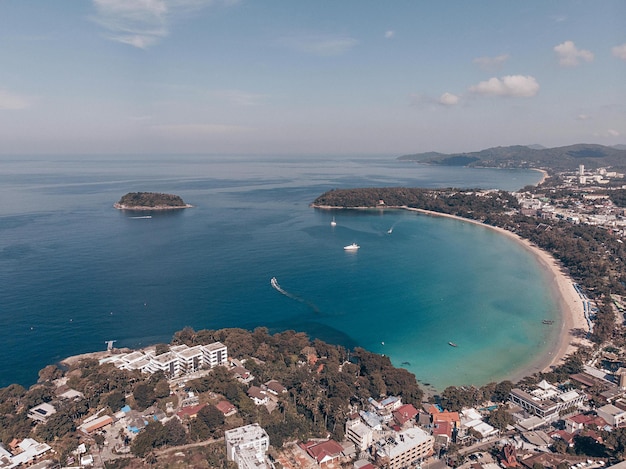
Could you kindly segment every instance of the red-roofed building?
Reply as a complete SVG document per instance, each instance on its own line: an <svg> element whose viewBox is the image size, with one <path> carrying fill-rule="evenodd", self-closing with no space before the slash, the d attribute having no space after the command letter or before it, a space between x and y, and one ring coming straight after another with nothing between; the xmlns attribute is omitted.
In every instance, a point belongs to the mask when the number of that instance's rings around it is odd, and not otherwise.
<svg viewBox="0 0 626 469"><path fill-rule="evenodd" d="M191 419L196 418L199 411L207 405L205 404L197 404L199 405L183 407L179 412L178 410L177 414L178 418L182 420L186 418Z"/></svg>
<svg viewBox="0 0 626 469"><path fill-rule="evenodd" d="M328 440L323 442L314 442L310 441L300 445L319 465L330 462L342 456L343 448L340 444L333 440Z"/></svg>
<svg viewBox="0 0 626 469"><path fill-rule="evenodd" d="M451 441L453 429L453 425L447 421L441 421L433 424L432 433L436 441L443 444L447 444Z"/></svg>
<svg viewBox="0 0 626 469"><path fill-rule="evenodd" d="M237 414L237 409L234 405L229 402L225 400L221 400L215 407L221 412L222 412L225 417L233 416L236 412Z"/></svg>
<svg viewBox="0 0 626 469"><path fill-rule="evenodd" d="M590 427L597 427L602 428L606 426L607 422L601 417L594 415L590 415L578 414L565 419L566 430L571 433L574 433Z"/></svg>
<svg viewBox="0 0 626 469"><path fill-rule="evenodd" d="M411 404L405 404L393 412L393 417L396 422L401 426L407 422L411 420L415 419L418 413L417 409Z"/></svg>
<svg viewBox="0 0 626 469"><path fill-rule="evenodd" d="M444 411L446 412L439 412L433 415L433 423L444 422L442 421L450 422L453 427L460 427L460 418L458 412L450 412Z"/></svg>

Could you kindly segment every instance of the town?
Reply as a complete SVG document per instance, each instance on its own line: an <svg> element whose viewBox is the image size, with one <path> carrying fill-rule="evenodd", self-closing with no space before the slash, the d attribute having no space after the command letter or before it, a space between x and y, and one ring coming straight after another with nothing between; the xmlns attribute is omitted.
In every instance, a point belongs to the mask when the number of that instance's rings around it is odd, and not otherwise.
<svg viewBox="0 0 626 469"><path fill-rule="evenodd" d="M40 370L38 383L27 390L16 384L0 390L0 467L68 468L73 467L121 468L148 467L329 468L447 468L591 468L625 465L626 437L626 366L624 362L623 251L625 190L623 175L602 168L588 171L581 165L577 171L550 176L543 184L508 195L495 191L466 192L460 200L456 190L445 193L462 201L451 209L455 214L506 227L550 252L544 234L566 229L567 225L604 231L606 239L594 231L589 243L584 261L558 258L569 272L584 303L589 329L581 332L586 343L556 366L515 382L490 383L482 387L466 386L447 388L440 393L425 394L411 373L392 366L389 358L358 349L349 351L289 330L271 335L267 329L198 331L187 328L174 334L172 342L137 350L118 349L109 340L106 351L72 358ZM359 192L360 197L370 197L378 208L396 196L390 191ZM585 263L609 258L611 265L602 271L605 280ZM483 211L475 203L493 196L502 207ZM430 200L442 201L444 190L418 193ZM339 190L332 197L344 197Z"/></svg>

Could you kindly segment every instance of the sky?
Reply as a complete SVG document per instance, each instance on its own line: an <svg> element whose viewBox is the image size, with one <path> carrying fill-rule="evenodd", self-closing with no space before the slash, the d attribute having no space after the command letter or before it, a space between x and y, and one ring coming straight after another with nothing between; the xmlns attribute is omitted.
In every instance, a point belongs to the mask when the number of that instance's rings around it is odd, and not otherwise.
<svg viewBox="0 0 626 469"><path fill-rule="evenodd" d="M317 0L313 1L273 0L0 0L0 154L168 154L172 153L294 155L397 155L429 151L452 152L476 151L495 146L539 144L550 147L579 143L626 144L626 2L622 0L428 1Z"/></svg>

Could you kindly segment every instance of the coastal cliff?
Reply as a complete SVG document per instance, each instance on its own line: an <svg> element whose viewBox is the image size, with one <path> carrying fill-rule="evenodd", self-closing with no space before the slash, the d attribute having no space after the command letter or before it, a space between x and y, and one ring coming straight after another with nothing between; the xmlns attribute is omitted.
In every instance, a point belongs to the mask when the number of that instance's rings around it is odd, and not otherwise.
<svg viewBox="0 0 626 469"><path fill-rule="evenodd" d="M125 195L117 202L113 205L116 209L125 210L166 210L190 208L192 206L185 203L181 197L173 194L145 192L130 192Z"/></svg>

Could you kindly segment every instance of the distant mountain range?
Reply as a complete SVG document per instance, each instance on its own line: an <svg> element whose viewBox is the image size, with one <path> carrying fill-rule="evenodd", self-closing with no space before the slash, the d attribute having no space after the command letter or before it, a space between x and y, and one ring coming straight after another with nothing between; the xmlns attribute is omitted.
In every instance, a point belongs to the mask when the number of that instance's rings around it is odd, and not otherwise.
<svg viewBox="0 0 626 469"><path fill-rule="evenodd" d="M587 168L594 169L601 167L611 168L618 171L626 171L626 145L617 145L612 147L593 144L577 144L568 146L552 148L546 148L540 145L496 147L476 152L448 154L433 152L420 153L400 156L397 160L412 161L429 164L456 166L511 168L535 168L558 171L572 171L577 169L581 163Z"/></svg>

